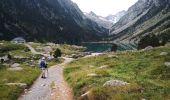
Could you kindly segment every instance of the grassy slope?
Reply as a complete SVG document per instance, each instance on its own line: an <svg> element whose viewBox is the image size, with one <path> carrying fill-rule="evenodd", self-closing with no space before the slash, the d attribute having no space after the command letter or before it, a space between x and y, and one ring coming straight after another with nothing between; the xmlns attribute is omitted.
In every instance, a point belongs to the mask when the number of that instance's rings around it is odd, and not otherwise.
<svg viewBox="0 0 170 100"><path fill-rule="evenodd" d="M128 100L136 99L138 100L143 98L148 99L157 100L161 100L165 99L166 100L170 99L170 68L165 66L163 62L170 62L170 47L162 47L164 48L159 48L152 50L141 52L137 52L117 53L113 53L96 57L94 57L83 59L78 60L71 63L67 65L64 71L65 77L65 78L73 88L74 93L76 98L80 97L80 95L90 90L92 91L89 96L89 99L94 100L108 100L112 99L115 100L119 100L123 99ZM130 85L119 87L107 88L109 87L103 87L103 85L106 81L110 80L113 79L122 80L130 83ZM91 73L95 73L101 75L98 77L89 77L86 75ZM108 65L109 67L110 68L103 69L99 69L97 68L103 65ZM162 56L158 55L162 52L168 52L168 56ZM114 55L118 56L118 58L113 56L112 58L107 56L110 55ZM92 68L88 66L90 66L95 66Z"/></svg>
<svg viewBox="0 0 170 100"><path fill-rule="evenodd" d="M0 65L0 98L2 100L13 100L17 99L18 96L22 93L24 89L20 87L14 86L8 86L4 84L9 83L25 83L29 86L31 85L36 78L40 75L40 71L39 68L32 67L24 61L20 59L12 59L9 63L9 61L4 63L5 65L1 64ZM24 45L20 44L12 44L8 42L1 42L4 43L0 45L1 50L0 53L5 55L10 53L12 57L17 56L27 57L29 59L26 59L30 62L29 60L31 59L30 57L32 56L30 51L26 52L24 50L26 47ZM9 64L10 63L20 63L23 70L21 71L10 71L6 69L10 66L6 65L7 64Z"/></svg>
<svg viewBox="0 0 170 100"><path fill-rule="evenodd" d="M75 54L79 54L79 53L84 51L85 49L85 48L78 46L63 44L56 44L52 46L51 46L47 44L35 43L30 43L30 45L36 49L38 47L42 48L48 46L50 46L53 50L53 51L57 48L59 48L62 52L62 54L67 55ZM39 51L42 52L44 51Z"/></svg>
<svg viewBox="0 0 170 100"><path fill-rule="evenodd" d="M15 56L19 56L26 57L26 60L21 59L12 59L9 63L9 61L4 63L6 65L4 65L0 63L0 100L16 100L24 90L23 88L16 86L8 86L4 84L9 83L25 83L29 86L36 80L39 75L40 75L41 71L38 67L38 61L41 56L39 55L35 55L33 56L30 51L25 52L24 50L26 47L22 44L12 44L8 42L0 42L4 44L0 44L0 56L2 56L10 53L12 57L12 58ZM11 63L19 63L23 69L22 71L10 71L6 69L9 68L9 65L7 65ZM56 60L55 59L53 60L48 62L48 65L50 66L60 63L64 61L62 59ZM32 63L34 66L31 67L29 63L32 60L34 60L34 63Z"/></svg>

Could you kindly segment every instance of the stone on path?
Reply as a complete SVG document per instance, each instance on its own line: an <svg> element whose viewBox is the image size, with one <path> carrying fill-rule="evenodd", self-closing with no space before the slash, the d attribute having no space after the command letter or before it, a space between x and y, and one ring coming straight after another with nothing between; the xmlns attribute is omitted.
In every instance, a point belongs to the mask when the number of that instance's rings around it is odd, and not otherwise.
<svg viewBox="0 0 170 100"><path fill-rule="evenodd" d="M6 85L10 86L14 85L18 86L22 88L26 88L27 86L27 84L25 83L7 83Z"/></svg>
<svg viewBox="0 0 170 100"><path fill-rule="evenodd" d="M105 82L103 86L115 87L122 86L130 84L129 83L119 80L110 80L106 82Z"/></svg>
<svg viewBox="0 0 170 100"><path fill-rule="evenodd" d="M161 51L160 56L165 56L169 54L166 52L162 52Z"/></svg>

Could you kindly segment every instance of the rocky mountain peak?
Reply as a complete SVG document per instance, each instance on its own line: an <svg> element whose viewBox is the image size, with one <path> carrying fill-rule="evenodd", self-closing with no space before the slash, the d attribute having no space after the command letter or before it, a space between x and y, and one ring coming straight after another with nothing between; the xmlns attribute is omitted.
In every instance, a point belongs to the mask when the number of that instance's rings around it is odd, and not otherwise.
<svg viewBox="0 0 170 100"><path fill-rule="evenodd" d="M90 11L89 14L91 16L98 17L100 16L96 15L93 11Z"/></svg>

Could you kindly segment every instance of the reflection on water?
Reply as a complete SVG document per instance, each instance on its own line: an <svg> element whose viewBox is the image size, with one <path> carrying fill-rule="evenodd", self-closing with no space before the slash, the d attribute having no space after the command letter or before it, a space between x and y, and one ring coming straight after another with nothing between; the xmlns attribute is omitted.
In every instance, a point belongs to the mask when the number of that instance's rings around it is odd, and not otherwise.
<svg viewBox="0 0 170 100"><path fill-rule="evenodd" d="M110 43L84 43L81 45L87 48L86 52L87 51L92 52L107 52L111 50L112 44ZM132 50L136 49L136 45L134 44L128 44L130 43L126 44L120 43L116 45L118 46L117 51Z"/></svg>

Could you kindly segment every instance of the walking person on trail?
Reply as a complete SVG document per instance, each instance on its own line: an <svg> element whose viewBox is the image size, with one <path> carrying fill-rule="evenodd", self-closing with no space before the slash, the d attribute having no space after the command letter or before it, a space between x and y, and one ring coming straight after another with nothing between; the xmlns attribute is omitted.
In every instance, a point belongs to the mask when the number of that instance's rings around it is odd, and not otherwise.
<svg viewBox="0 0 170 100"><path fill-rule="evenodd" d="M48 75L47 63L45 57L41 57L43 58L41 59L39 64L42 71L42 76L40 77L45 79L46 77L46 76L45 74L46 70Z"/></svg>

